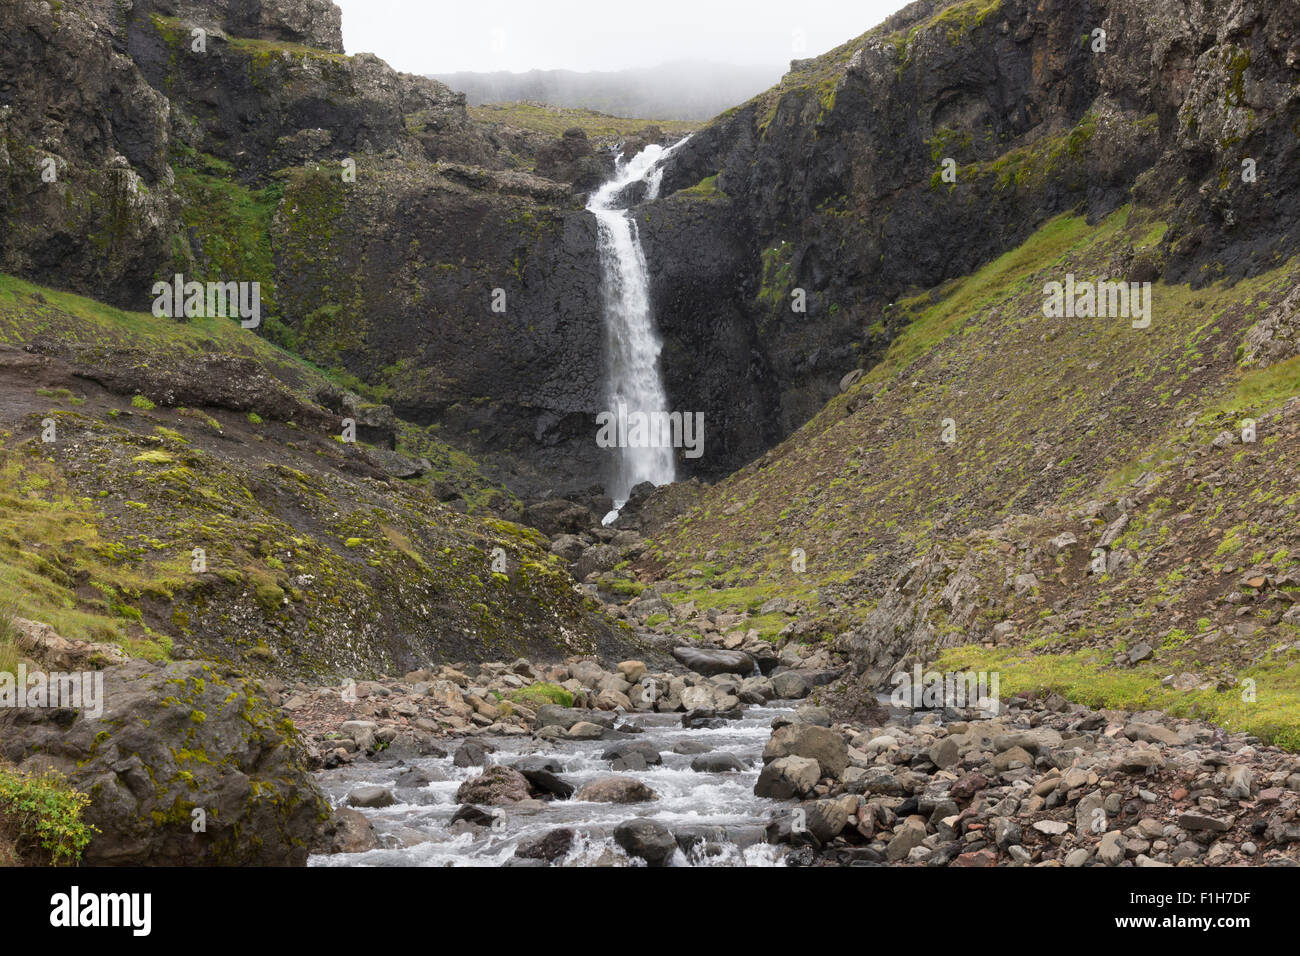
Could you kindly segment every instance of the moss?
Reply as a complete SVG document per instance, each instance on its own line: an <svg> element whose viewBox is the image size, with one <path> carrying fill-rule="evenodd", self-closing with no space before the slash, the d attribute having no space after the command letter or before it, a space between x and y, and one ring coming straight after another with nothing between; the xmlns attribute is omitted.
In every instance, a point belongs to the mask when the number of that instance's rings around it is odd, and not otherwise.
<svg viewBox="0 0 1300 956"><path fill-rule="evenodd" d="M538 682L510 693L508 697L510 701L528 706L535 709L545 704L554 704L564 707L573 707L574 697L572 693L555 684L547 682Z"/></svg>

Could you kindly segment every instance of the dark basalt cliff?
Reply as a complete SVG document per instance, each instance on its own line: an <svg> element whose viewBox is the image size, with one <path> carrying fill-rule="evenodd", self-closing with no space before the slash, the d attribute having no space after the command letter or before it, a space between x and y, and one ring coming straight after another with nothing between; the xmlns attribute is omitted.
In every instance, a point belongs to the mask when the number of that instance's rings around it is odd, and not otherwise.
<svg viewBox="0 0 1300 956"><path fill-rule="evenodd" d="M751 445L729 427L727 406L718 407L718 383L751 383L730 396L746 412L733 418L737 430L789 432L821 408L846 372L874 361L898 330L890 306L899 297L965 274L1017 245L1050 216L1077 208L1094 220L1129 200L1168 211L1169 237L1151 256L1115 262L1115 278L1205 281L1258 272L1295 252L1300 170L1300 9L1293 4L1236 3L1223 0L970 0L957 4L922 0L860 38L816 59L796 62L780 86L715 120L674 154L663 183L665 198L640 216L655 278L654 294L669 356L708 355L709 374L678 377L666 368L675 405L709 410L711 424L726 435L712 446L742 458ZM806 291L807 314L792 311L792 291ZM1258 183L1242 182L1245 159L1254 159ZM740 462L709 458L709 470L728 471ZM945 158L956 162L956 183L941 178ZM698 282L700 264L719 268L710 281ZM1095 30L1105 30L1105 51L1096 45ZM702 343L701 328L721 333Z"/></svg>

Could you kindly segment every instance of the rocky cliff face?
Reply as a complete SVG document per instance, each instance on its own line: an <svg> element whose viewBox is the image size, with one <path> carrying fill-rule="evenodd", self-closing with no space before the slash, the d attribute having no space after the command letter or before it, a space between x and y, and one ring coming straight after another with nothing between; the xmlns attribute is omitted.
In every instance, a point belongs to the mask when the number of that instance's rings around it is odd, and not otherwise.
<svg viewBox="0 0 1300 956"><path fill-rule="evenodd" d="M599 393L601 335L594 228L572 186L589 187L612 161L583 142L516 136L469 120L462 97L433 80L398 73L372 55L343 55L337 7L321 0L101 3L48 4L23 1L0 10L0 77L38 76L38 82L0 87L0 269L137 310L150 308L152 282L179 272L200 280L261 282L266 316L262 332L318 362L363 381L416 423L434 423L522 492L589 487L598 471L591 434ZM525 171L535 164L553 180Z"/></svg>
<svg viewBox="0 0 1300 956"><path fill-rule="evenodd" d="M655 294L670 353L694 346L698 327L719 314L749 329L755 357L711 353L735 381L759 364L771 366L780 400L764 421L784 435L818 410L851 368L872 364L899 329L893 304L901 295L965 274L1019 243L1049 216L1076 208L1094 219L1130 200L1162 208L1174 227L1146 262L1121 264L1136 278L1210 279L1259 273L1295 250L1300 65L1295 8L1261 3L981 0L952 3L929 1L914 4L863 36L818 59L796 62L779 87L715 120L675 154L663 184L665 195L681 189L725 204L726 213L701 220L694 205L667 198L643 218L657 273ZM692 289L689 273L702 248L707 256L732 256L725 280ZM673 402L726 417L699 392L678 384ZM791 309L795 289L807 294L806 315ZM1258 173L1257 183L1242 182L1247 159ZM942 177L946 159L953 160L953 183Z"/></svg>

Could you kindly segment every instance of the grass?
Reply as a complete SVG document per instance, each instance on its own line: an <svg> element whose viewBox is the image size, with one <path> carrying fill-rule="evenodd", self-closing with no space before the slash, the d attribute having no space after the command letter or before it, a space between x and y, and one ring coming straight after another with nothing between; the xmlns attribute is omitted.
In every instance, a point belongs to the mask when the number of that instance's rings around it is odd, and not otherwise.
<svg viewBox="0 0 1300 956"><path fill-rule="evenodd" d="M1156 665L1117 669L1102 661L1099 651L1087 651L1059 654L965 646L943 651L935 665L938 670L947 672L967 670L999 673L1000 692L1005 698L1023 693L1053 692L1094 708L1110 708L1134 711L1160 709L1174 716L1211 721L1231 731L1253 734L1267 743L1300 752L1300 654L1270 657L1239 673L1240 679L1254 680L1255 700L1249 700L1240 685L1227 690L1182 691L1164 687L1160 683L1166 672Z"/></svg>
<svg viewBox="0 0 1300 956"><path fill-rule="evenodd" d="M642 119L615 117L589 109L556 107L534 102L489 103L468 108L469 115L477 122L504 125L558 137L571 128L581 128L596 146L607 146L629 137L650 125L658 126L667 134L684 136L698 128L702 124L683 121Z"/></svg>

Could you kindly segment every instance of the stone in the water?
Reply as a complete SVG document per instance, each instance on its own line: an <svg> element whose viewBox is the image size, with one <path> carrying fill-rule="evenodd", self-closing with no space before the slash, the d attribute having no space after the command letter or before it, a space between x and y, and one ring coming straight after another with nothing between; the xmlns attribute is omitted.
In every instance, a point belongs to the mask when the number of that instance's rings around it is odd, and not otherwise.
<svg viewBox="0 0 1300 956"><path fill-rule="evenodd" d="M744 763L733 754L726 752L711 752L695 757L691 763L691 769L696 772L713 773L736 772L743 771L747 768Z"/></svg>
<svg viewBox="0 0 1300 956"><path fill-rule="evenodd" d="M449 821L449 826L462 822L479 827L490 827L496 819L496 815L487 812L478 807L471 804L466 804L459 807Z"/></svg>
<svg viewBox="0 0 1300 956"><path fill-rule="evenodd" d="M389 789L378 786L370 786L356 789L351 792L348 797L348 805L353 807L378 808L390 806L396 803L396 799Z"/></svg>
<svg viewBox="0 0 1300 956"><path fill-rule="evenodd" d="M569 783L550 771L543 769L527 769L520 771L527 780L532 791L558 799L567 800L572 796L576 789L574 785Z"/></svg>
<svg viewBox="0 0 1300 956"><path fill-rule="evenodd" d="M530 798L528 782L524 775L515 769L503 766L494 766L486 769L483 774L468 780L461 784L456 794L456 801L463 803L496 805L513 803Z"/></svg>
<svg viewBox="0 0 1300 956"><path fill-rule="evenodd" d="M662 866L669 860L677 849L677 841L671 832L663 825L654 821L639 818L622 823L615 829L614 839L629 855L644 859L649 866Z"/></svg>
<svg viewBox="0 0 1300 956"><path fill-rule="evenodd" d="M658 795L650 788L641 782L629 777L607 777L595 780L582 787L575 796L576 800L582 801L612 803L625 803L646 802L658 799Z"/></svg>
<svg viewBox="0 0 1300 956"><path fill-rule="evenodd" d="M658 749L655 745L648 742L633 741L620 743L606 749L600 757L604 760L614 761L632 754L637 754L643 758L645 765L657 765L662 764L662 757Z"/></svg>
<svg viewBox="0 0 1300 956"><path fill-rule="evenodd" d="M456 751L453 757L453 764L458 767L485 766L488 762L488 754L492 751L489 746L479 741L473 740L467 740Z"/></svg>
<svg viewBox="0 0 1300 956"><path fill-rule="evenodd" d="M711 752L714 748L710 745L701 741L689 740L684 740L675 744L672 749L673 753L681 755L695 755Z"/></svg>
<svg viewBox="0 0 1300 956"><path fill-rule="evenodd" d="M515 856L524 859L534 859L552 862L565 856L571 850L575 837L575 832L568 828L558 828L547 833L520 841L515 851Z"/></svg>

